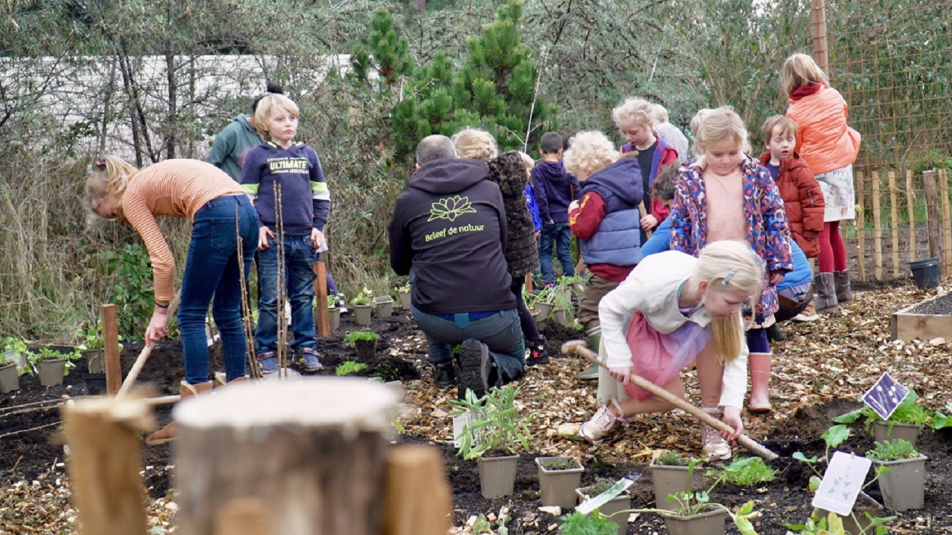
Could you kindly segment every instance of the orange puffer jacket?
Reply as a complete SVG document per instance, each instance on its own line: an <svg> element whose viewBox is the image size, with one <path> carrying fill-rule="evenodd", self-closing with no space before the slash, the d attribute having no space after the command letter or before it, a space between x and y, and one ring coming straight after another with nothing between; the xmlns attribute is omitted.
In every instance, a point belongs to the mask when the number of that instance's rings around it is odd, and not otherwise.
<svg viewBox="0 0 952 535"><path fill-rule="evenodd" d="M838 91L824 84L820 91L797 100L790 99L786 115L800 126L796 150L816 175L845 167L855 161L860 147L861 135L853 129L847 126L847 104Z"/></svg>
<svg viewBox="0 0 952 535"><path fill-rule="evenodd" d="M798 244L808 258L818 257L819 252L818 234L823 228L824 221L825 203L821 188L814 175L802 157L795 153L791 157L781 160L778 178L776 182L783 202L791 233ZM760 155L760 164L765 167L770 160L770 151Z"/></svg>

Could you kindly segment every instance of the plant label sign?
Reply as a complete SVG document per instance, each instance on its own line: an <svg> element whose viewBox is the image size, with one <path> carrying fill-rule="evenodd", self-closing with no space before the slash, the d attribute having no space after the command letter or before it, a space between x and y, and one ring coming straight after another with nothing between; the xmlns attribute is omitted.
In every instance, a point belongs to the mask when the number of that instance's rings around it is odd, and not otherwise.
<svg viewBox="0 0 952 535"><path fill-rule="evenodd" d="M815 494L812 502L812 506L832 511L841 516L848 517L861 489L866 475L871 465L871 460L861 456L835 451L819 487Z"/></svg>
<svg viewBox="0 0 952 535"><path fill-rule="evenodd" d="M472 422L472 414L469 412L464 412L453 417L453 431L454 447L458 449L460 448L463 435L467 428Z"/></svg>
<svg viewBox="0 0 952 535"><path fill-rule="evenodd" d="M887 372L884 372L874 385L861 397L863 401L884 420L887 420L901 403L908 393L909 389L893 379Z"/></svg>

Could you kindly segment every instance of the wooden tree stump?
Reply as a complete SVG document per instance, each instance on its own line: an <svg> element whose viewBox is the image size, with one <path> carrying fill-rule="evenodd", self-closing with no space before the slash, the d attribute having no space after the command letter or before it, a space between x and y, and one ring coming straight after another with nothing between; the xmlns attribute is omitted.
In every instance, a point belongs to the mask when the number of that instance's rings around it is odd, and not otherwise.
<svg viewBox="0 0 952 535"><path fill-rule="evenodd" d="M398 396L389 388L360 379L318 377L286 382L254 382L234 385L210 395L198 396L178 405L173 414L179 425L179 435L174 445L179 531L183 535L284 535L294 533L313 535L360 535L381 533L385 464L390 432L390 411Z"/></svg>
<svg viewBox="0 0 952 535"><path fill-rule="evenodd" d="M141 476L141 440L138 433L154 429L154 422L150 407L143 399L127 398L120 400L110 398L91 398L67 404L64 410L64 434L71 453L67 465L72 487L72 500L78 511L83 533L102 535L145 535L146 521L143 505L144 498Z"/></svg>

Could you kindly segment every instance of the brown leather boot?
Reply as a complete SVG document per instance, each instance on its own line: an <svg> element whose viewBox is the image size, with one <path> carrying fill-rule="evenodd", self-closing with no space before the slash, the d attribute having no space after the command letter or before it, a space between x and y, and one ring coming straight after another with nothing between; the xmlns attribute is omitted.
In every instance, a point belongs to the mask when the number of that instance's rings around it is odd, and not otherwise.
<svg viewBox="0 0 952 535"><path fill-rule="evenodd" d="M147 437L146 444L151 445L157 445L166 443L174 439L177 433L177 422L173 421ZM181 401L212 390L215 382L209 381L192 385L183 380L180 384L180 391Z"/></svg>

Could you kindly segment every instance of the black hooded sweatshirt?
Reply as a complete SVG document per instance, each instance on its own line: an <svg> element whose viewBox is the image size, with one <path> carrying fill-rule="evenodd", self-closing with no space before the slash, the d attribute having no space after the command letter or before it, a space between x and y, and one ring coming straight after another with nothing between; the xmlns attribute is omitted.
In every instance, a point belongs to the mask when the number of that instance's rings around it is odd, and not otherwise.
<svg viewBox="0 0 952 535"><path fill-rule="evenodd" d="M468 159L438 159L424 165L410 177L408 189L397 198L389 230L391 267L399 275L407 275L413 269L411 296L412 304L422 311L432 314L446 314L514 309L517 303L510 289L511 280L503 253L507 236L506 215L499 187L488 179L488 168L484 162Z"/></svg>

